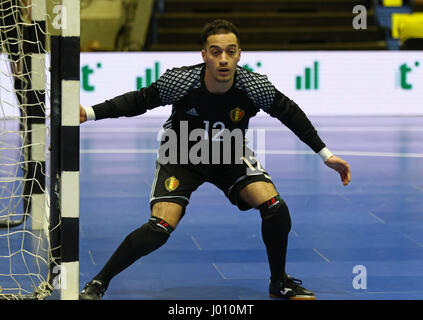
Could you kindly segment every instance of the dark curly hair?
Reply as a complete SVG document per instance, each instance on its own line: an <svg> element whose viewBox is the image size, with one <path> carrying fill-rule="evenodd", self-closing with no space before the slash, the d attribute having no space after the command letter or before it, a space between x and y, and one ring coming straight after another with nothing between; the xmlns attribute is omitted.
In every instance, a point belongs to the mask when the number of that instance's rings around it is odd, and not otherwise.
<svg viewBox="0 0 423 320"><path fill-rule="evenodd" d="M203 47L206 45L207 39L209 36L218 34L222 34L233 33L236 35L237 39L238 45L240 44L240 36L238 31L234 24L226 20L221 19L217 19L207 24L203 27L201 34L201 43Z"/></svg>

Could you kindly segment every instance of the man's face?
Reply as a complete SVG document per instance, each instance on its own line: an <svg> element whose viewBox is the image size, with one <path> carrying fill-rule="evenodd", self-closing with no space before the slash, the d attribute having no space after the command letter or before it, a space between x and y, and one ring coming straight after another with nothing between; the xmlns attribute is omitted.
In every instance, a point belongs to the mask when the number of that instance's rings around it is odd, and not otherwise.
<svg viewBox="0 0 423 320"><path fill-rule="evenodd" d="M208 36L206 44L206 48L202 50L202 54L203 60L206 64L206 76L208 79L221 84L228 83L232 83L237 65L240 59L241 50L240 50L237 39L235 34L231 33L227 33L225 34L219 34Z"/></svg>

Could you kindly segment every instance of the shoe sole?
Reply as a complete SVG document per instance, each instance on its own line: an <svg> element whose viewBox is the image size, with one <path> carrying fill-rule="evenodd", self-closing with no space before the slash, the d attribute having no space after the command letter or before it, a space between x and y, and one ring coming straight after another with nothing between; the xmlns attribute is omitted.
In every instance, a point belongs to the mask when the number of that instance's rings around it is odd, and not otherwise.
<svg viewBox="0 0 423 320"><path fill-rule="evenodd" d="M296 296L288 298L281 297L273 294L269 293L269 297L278 299L293 300L316 300L316 297L314 296Z"/></svg>
<svg viewBox="0 0 423 320"><path fill-rule="evenodd" d="M97 297L93 298L89 297L79 296L79 300L83 300L96 301L101 300L101 298L95 298Z"/></svg>
<svg viewBox="0 0 423 320"><path fill-rule="evenodd" d="M294 296L296 297L292 297L288 300L307 300L311 301L316 300L315 296Z"/></svg>

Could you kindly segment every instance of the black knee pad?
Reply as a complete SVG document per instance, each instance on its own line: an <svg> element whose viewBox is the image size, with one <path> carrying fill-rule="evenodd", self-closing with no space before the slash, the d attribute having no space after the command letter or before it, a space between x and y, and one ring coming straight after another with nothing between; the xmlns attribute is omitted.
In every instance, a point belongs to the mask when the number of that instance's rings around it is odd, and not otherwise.
<svg viewBox="0 0 423 320"><path fill-rule="evenodd" d="M139 228L135 230L127 236L127 240L129 240L132 252L138 257L141 257L146 255L157 249L166 243L173 229L167 222L160 218L152 216L149 221Z"/></svg>
<svg viewBox="0 0 423 320"><path fill-rule="evenodd" d="M158 228L157 229L165 232L169 235L174 231L173 227L168 223L164 220L158 217L153 216L149 219L148 224L150 225L154 228Z"/></svg>
<svg viewBox="0 0 423 320"><path fill-rule="evenodd" d="M264 203L258 207L259 208L262 219L268 222L279 223L281 227L286 231L284 232L290 232L292 224L290 215L289 210L286 204L283 199L282 200L278 194Z"/></svg>

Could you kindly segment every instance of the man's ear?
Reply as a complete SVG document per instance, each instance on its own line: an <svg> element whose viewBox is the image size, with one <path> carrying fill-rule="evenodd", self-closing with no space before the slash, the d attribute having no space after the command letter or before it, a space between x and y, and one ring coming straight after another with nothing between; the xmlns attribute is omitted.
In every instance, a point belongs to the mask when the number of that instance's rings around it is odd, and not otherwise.
<svg viewBox="0 0 423 320"><path fill-rule="evenodd" d="M206 62L206 54L205 49L202 49L201 53L203 61Z"/></svg>

